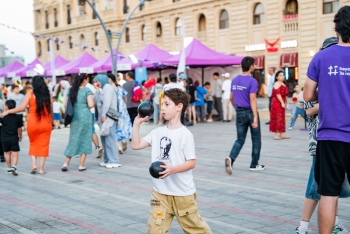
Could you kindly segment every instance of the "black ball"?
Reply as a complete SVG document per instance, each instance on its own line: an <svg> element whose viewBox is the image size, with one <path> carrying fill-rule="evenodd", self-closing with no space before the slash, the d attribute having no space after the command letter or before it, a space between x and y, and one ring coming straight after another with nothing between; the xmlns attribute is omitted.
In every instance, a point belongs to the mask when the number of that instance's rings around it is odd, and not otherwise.
<svg viewBox="0 0 350 234"><path fill-rule="evenodd" d="M145 102L143 103L141 103L138 107L138 114L143 118L147 116L151 117L153 115L154 109L153 105L151 103Z"/></svg>
<svg viewBox="0 0 350 234"><path fill-rule="evenodd" d="M156 162L153 162L149 168L149 173L150 171L151 176L157 179L162 175L159 175L159 173L165 171L165 168L159 167L162 165L166 165L162 163L164 162L158 161L154 161Z"/></svg>

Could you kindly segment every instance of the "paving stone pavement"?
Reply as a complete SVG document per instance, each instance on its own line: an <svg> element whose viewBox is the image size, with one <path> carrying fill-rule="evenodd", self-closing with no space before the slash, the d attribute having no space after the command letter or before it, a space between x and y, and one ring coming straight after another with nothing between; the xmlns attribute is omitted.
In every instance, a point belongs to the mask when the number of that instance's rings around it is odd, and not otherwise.
<svg viewBox="0 0 350 234"><path fill-rule="evenodd" d="M97 166L101 159L96 159L94 155L89 155L86 162L87 170L83 172L78 171L79 159L73 158L68 172L60 172L64 159L63 153L68 142L69 128L53 131L51 141L50 155L46 163L47 175L30 175L31 161L27 155L29 143L26 134L22 143L18 167L19 176L15 177L6 173L5 163L0 164L0 234L23 233L27 234L38 233L82 233L110 233L127 234L146 233L146 226L149 213L151 182L148 168L151 161L151 148L134 152L130 147L120 158L123 167L115 169L107 169ZM208 222L214 234L255 233L293 233L298 224L312 158L307 154L308 139L307 132L298 130L304 126L302 122L297 122L294 129L288 132L292 139L279 141L273 140L273 134L269 133L266 120L262 120L262 147L260 163L266 165L266 170L259 172L248 171L252 146L249 133L240 155L233 168L235 173L229 177L224 170L224 159L228 154L236 138L235 122L199 124L189 128L195 138L197 158L197 165L193 172L197 190L197 200L200 214ZM344 225L350 229L349 204L348 200L341 199L339 206L339 216ZM175 218L169 234L184 233ZM155 127L153 124L142 124L141 135L143 136ZM311 222L312 233L317 233L317 216L313 215Z"/></svg>

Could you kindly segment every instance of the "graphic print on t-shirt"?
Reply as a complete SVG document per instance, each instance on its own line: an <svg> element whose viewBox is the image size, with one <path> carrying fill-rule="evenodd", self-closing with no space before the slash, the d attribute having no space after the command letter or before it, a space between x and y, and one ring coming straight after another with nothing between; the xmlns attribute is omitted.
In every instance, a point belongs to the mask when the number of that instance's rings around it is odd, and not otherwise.
<svg viewBox="0 0 350 234"><path fill-rule="evenodd" d="M171 139L165 136L161 138L160 143L160 154L158 160L161 161L166 161L170 163L171 163L170 157L169 153L171 148L172 143Z"/></svg>

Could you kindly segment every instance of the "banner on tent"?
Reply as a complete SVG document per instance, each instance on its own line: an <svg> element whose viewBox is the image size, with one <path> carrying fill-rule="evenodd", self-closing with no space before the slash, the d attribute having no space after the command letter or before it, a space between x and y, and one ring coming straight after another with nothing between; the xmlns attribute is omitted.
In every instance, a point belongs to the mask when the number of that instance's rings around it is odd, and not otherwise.
<svg viewBox="0 0 350 234"><path fill-rule="evenodd" d="M4 84L5 82L5 78L4 77L0 77L0 84Z"/></svg>
<svg viewBox="0 0 350 234"><path fill-rule="evenodd" d="M8 72L7 75L7 77L11 78L16 76L16 73L14 72Z"/></svg>
<svg viewBox="0 0 350 234"><path fill-rule="evenodd" d="M131 64L117 64L117 70L120 71L127 71L132 70L132 68Z"/></svg>
<svg viewBox="0 0 350 234"><path fill-rule="evenodd" d="M27 77L33 77L37 75L38 75L38 73L34 71L27 71L26 74Z"/></svg>
<svg viewBox="0 0 350 234"><path fill-rule="evenodd" d="M21 77L19 76L13 76L12 79L13 82L19 80L21 80Z"/></svg>
<svg viewBox="0 0 350 234"><path fill-rule="evenodd" d="M136 81L140 82L139 83L140 85L142 81L147 80L147 68L145 67L139 67L135 69L135 75Z"/></svg>
<svg viewBox="0 0 350 234"><path fill-rule="evenodd" d="M93 74L94 73L94 69L91 67L82 67L84 68L80 68L79 71L80 73Z"/></svg>
<svg viewBox="0 0 350 234"><path fill-rule="evenodd" d="M66 75L64 70L55 70L54 73L56 76L62 76Z"/></svg>

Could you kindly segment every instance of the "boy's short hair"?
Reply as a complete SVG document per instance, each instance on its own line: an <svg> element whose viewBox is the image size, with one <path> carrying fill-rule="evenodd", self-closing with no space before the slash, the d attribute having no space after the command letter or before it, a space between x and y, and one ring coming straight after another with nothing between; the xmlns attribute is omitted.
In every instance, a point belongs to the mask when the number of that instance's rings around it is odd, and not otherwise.
<svg viewBox="0 0 350 234"><path fill-rule="evenodd" d="M219 74L220 73L217 72L213 73L213 76L219 76Z"/></svg>
<svg viewBox="0 0 350 234"><path fill-rule="evenodd" d="M174 102L176 106L177 105L181 103L182 104L183 104L182 114L184 114L187 108L190 101L190 95L182 90L177 88L173 88L173 89L166 90L164 93L164 97L166 96Z"/></svg>
<svg viewBox="0 0 350 234"><path fill-rule="evenodd" d="M130 78L135 79L135 77L134 72L130 71L128 72L127 73L127 74Z"/></svg>
<svg viewBox="0 0 350 234"><path fill-rule="evenodd" d="M247 56L245 57L244 57L241 63L241 65L243 72L245 72L249 71L250 68L253 64L254 66L255 60L253 57Z"/></svg>
<svg viewBox="0 0 350 234"><path fill-rule="evenodd" d="M172 82L176 82L177 80L177 76L173 73L172 72L169 76L170 81Z"/></svg>
<svg viewBox="0 0 350 234"><path fill-rule="evenodd" d="M338 11L334 18L335 28L335 30L339 35L344 43L349 43L350 41L350 6L344 6Z"/></svg>
<svg viewBox="0 0 350 234"><path fill-rule="evenodd" d="M7 106L9 110L12 109L14 109L16 106L16 102L13 100L8 100L5 102L5 106Z"/></svg>
<svg viewBox="0 0 350 234"><path fill-rule="evenodd" d="M13 84L11 88L13 91L15 88L19 88L19 86L15 84Z"/></svg>
<svg viewBox="0 0 350 234"><path fill-rule="evenodd" d="M210 82L205 82L204 86L205 86L209 85L210 87Z"/></svg>

